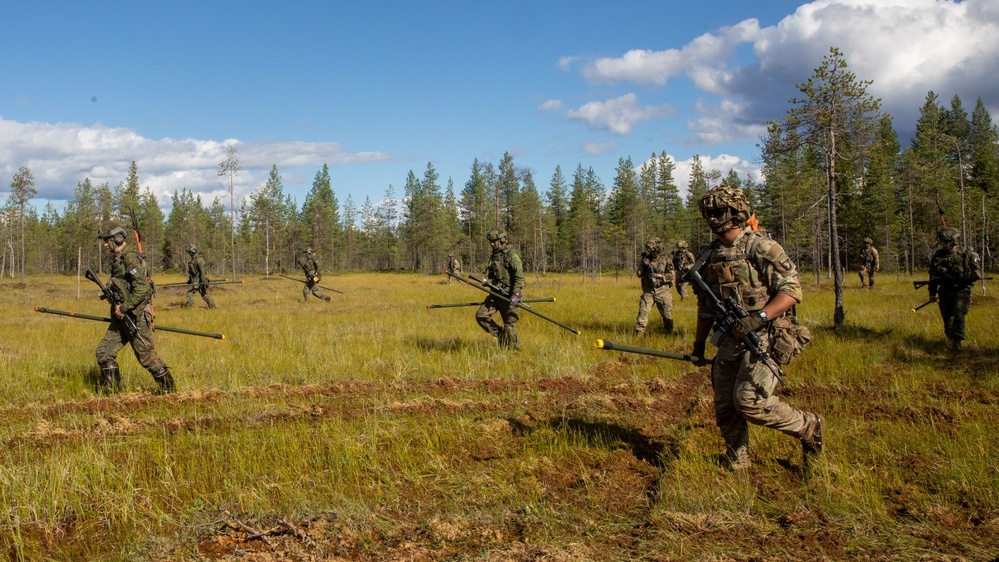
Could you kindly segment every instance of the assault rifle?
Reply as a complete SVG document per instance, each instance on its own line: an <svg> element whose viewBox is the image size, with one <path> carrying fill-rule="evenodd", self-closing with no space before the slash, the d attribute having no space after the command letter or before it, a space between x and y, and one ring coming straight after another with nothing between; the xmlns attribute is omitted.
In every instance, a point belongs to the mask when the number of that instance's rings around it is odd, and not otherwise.
<svg viewBox="0 0 999 562"><path fill-rule="evenodd" d="M692 269L687 274L687 278L691 280L696 292L709 300L716 325L715 334L711 342L716 345L726 336L730 336L735 325L739 319L747 317L749 313L731 296L723 300L719 299L701 277L698 271ZM783 376L785 372L778 366L770 356L768 351L763 348L761 339L756 332L751 332L743 336L741 341L755 358L766 366L771 371L781 384L785 384Z"/></svg>
<svg viewBox="0 0 999 562"><path fill-rule="evenodd" d="M308 284L308 281L304 281L296 278L281 274L277 274L278 276L304 284ZM331 288L323 286L316 284L319 288L341 294L345 294L344 292ZM318 277L313 278L313 283L317 283Z"/></svg>
<svg viewBox="0 0 999 562"><path fill-rule="evenodd" d="M92 270L88 267L85 273L85 277L97 284L101 291L100 299L108 301L110 305L111 318L116 319L114 312L117 306L124 304L124 298L117 292L104 285ZM134 337L138 335L138 327L134 319L129 313L125 313L124 318L120 320L124 325L130 336Z"/></svg>
<svg viewBox="0 0 999 562"><path fill-rule="evenodd" d="M929 284L935 283L946 286L962 288L965 286L970 286L980 280L992 280L992 277L966 278L954 278L942 277L940 278L932 278L927 280L913 281L914 289L918 289Z"/></svg>
<svg viewBox="0 0 999 562"><path fill-rule="evenodd" d="M479 278L474 275L469 275L469 278L478 282L481 286L475 284L463 277L452 272L445 272L450 276L462 282L485 292L503 301L510 303L511 301L509 297L505 295L506 291L484 279ZM579 335L580 331L577 329L557 321L543 314L536 311L528 305L519 303L518 307L558 326Z"/></svg>

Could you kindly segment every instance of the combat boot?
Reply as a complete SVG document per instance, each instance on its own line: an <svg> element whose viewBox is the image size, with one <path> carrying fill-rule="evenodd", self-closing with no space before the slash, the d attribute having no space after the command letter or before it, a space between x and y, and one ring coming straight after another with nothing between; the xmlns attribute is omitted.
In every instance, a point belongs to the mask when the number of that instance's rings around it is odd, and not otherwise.
<svg viewBox="0 0 999 562"><path fill-rule="evenodd" d="M328 296L324 296L324 300L327 302L329 302L331 301L331 297L327 295Z"/></svg>
<svg viewBox="0 0 999 562"><path fill-rule="evenodd" d="M963 347L963 341L958 339L953 339L955 340L951 340L951 350L956 353L962 351Z"/></svg>
<svg viewBox="0 0 999 562"><path fill-rule="evenodd" d="M805 413L809 420L809 426L801 440L804 463L807 465L810 460L823 451L823 420L821 416L811 413Z"/></svg>
<svg viewBox="0 0 999 562"><path fill-rule="evenodd" d="M672 335L674 331L674 321L671 319L664 321L664 329L666 334L668 335Z"/></svg>
<svg viewBox="0 0 999 562"><path fill-rule="evenodd" d="M501 348L516 350L519 350L519 338L515 326L511 325L504 326L499 336L499 344Z"/></svg>
<svg viewBox="0 0 999 562"><path fill-rule="evenodd" d="M100 378L98 382L101 391L109 393L121 390L121 380L119 368L116 362L112 362L100 366Z"/></svg>
<svg viewBox="0 0 999 562"><path fill-rule="evenodd" d="M722 456L722 463L725 468L734 471L740 471L750 468L752 464L748 445L743 444L733 448L729 447Z"/></svg>
<svg viewBox="0 0 999 562"><path fill-rule="evenodd" d="M176 388L174 380L168 368L164 365L160 370L151 374L156 381L159 387L159 392L162 394L167 394L175 392Z"/></svg>

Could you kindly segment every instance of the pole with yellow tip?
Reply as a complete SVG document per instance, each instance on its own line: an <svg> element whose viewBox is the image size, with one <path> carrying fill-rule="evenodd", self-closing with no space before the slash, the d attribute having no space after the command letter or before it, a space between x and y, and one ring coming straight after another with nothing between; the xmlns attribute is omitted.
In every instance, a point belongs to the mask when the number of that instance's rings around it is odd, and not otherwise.
<svg viewBox="0 0 999 562"><path fill-rule="evenodd" d="M702 358L686 354L662 351L653 349L633 346L598 339L594 341L594 347L600 349L617 351L647 355L683 361L688 361L692 363L699 363ZM706 359L707 363L711 363L713 359Z"/></svg>

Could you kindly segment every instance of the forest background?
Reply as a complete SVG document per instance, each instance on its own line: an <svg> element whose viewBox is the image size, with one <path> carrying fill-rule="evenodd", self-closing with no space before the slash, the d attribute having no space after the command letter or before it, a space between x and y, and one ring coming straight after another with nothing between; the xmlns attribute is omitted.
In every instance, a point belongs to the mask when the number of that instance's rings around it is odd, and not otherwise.
<svg viewBox="0 0 999 562"><path fill-rule="evenodd" d="M324 270L441 272L451 251L461 258L467 271L481 269L489 255L485 233L492 228L503 228L521 253L527 272L577 272L584 276L633 269L649 236L661 236L671 245L682 238L695 250L712 239L696 207L705 191L723 182L746 189L761 225L784 246L802 270L813 272L817 282L835 272L856 268L863 239L870 236L880 250L882 271L912 274L926 266L936 244L936 232L944 225L960 227L964 243L979 253L987 270L995 265L999 178L999 132L980 97L969 114L958 95L947 104L928 91L913 136L905 147L896 134L893 120L866 91L871 82L859 81L847 69L841 53L834 47L811 79L797 86L804 96L790 100L785 118L768 123L768 136L760 140L763 182L716 169L705 169L695 154L687 192L681 194L674 177L675 163L664 149L636 165L631 157L621 158L609 185L581 162L570 174L558 166L540 188L536 170L517 163L508 151L498 163L475 160L460 188L451 177L445 183L431 161L421 175L410 170L399 194L391 184L380 201L338 199L327 164L317 171L311 188L301 203L285 193L279 169L273 165L268 180L242 201L204 201L186 188L173 194L171 208L163 212L149 186L143 187L136 162L117 186L82 179L62 213L49 204L40 210L28 204L35 193L33 171L23 166L11 179L11 193L0 212L3 246L0 270L6 276L71 273L89 265L103 269L97 230L136 218L152 273L183 268L191 245L199 247L214 275L289 272L306 246L315 249ZM231 180L240 170L238 151L231 147L217 174Z"/></svg>

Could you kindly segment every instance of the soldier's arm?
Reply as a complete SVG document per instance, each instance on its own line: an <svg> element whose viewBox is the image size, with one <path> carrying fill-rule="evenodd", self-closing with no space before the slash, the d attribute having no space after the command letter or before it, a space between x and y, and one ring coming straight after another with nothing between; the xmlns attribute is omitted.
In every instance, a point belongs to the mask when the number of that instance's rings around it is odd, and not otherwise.
<svg viewBox="0 0 999 562"><path fill-rule="evenodd" d="M129 283L131 291L128 299L121 307L121 312L126 313L131 311L138 306L148 298L151 292L151 284L147 278L145 270L137 254L133 253L128 253L123 256L123 264L125 268L125 280Z"/></svg>

